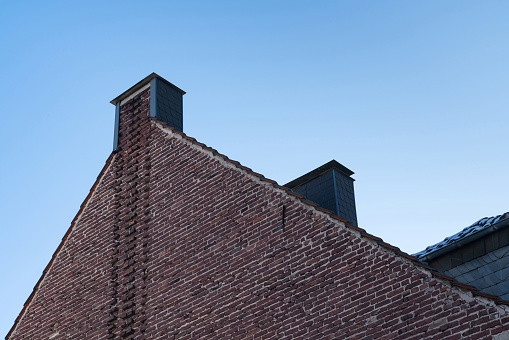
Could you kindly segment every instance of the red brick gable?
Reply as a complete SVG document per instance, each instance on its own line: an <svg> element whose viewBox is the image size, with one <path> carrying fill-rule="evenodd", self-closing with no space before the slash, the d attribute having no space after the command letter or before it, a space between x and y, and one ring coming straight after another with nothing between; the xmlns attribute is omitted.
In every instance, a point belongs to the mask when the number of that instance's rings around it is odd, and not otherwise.
<svg viewBox="0 0 509 340"><path fill-rule="evenodd" d="M149 118L149 88L120 107L119 148L97 183L51 262L15 326L6 338L72 338L95 339L120 338L284 338L366 338L437 339L488 338L509 328L506 307L472 295L462 288L458 289L398 254L378 238L348 227L345 223L287 193L284 189L244 167L219 155L213 150L180 133L174 132Z"/></svg>
<svg viewBox="0 0 509 340"><path fill-rule="evenodd" d="M108 209L110 205L106 199L110 195L107 183L111 182L111 178L107 173L114 155L111 154L91 190L63 238L29 297L6 338L38 338L38 334L56 334L62 325L71 324L85 324L96 315L106 301L103 296L105 290L100 280L106 281L109 267L109 259L107 254L101 252L110 241L106 231L98 229L95 225L106 225L109 218L108 214L96 215L98 209ZM74 335L78 336L80 329L78 326ZM46 322L40 322L43 315Z"/></svg>

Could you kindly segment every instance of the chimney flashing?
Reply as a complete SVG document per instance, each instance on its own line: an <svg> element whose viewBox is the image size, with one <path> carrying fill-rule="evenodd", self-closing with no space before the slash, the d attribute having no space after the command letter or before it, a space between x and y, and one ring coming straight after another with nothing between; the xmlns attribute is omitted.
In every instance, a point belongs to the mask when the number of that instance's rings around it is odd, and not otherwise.
<svg viewBox="0 0 509 340"><path fill-rule="evenodd" d="M150 86L151 80L156 78L160 80L169 86L180 92L183 96L186 92L176 86L160 76L155 73L152 73L146 77L121 94L114 99L109 103L115 105L119 102L123 101L129 97L134 96L139 92L143 90L147 87Z"/></svg>
<svg viewBox="0 0 509 340"><path fill-rule="evenodd" d="M115 106L115 115L114 132L113 151L116 151L118 146L118 137L119 129L120 109L120 102L117 102Z"/></svg>
<svg viewBox="0 0 509 340"><path fill-rule="evenodd" d="M157 118L157 78L152 78L150 81L151 94L150 105L150 117Z"/></svg>

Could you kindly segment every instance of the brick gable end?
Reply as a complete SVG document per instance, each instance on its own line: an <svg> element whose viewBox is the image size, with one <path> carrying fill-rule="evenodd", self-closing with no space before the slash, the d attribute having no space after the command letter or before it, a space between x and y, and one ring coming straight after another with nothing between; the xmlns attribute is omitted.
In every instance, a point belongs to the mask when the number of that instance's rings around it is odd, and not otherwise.
<svg viewBox="0 0 509 340"><path fill-rule="evenodd" d="M181 134L170 130L150 119L149 88L120 106L119 145L116 154L81 215L9 339L36 338L85 338L89 339L130 338L148 339L167 338L187 339L191 338L364 339L432 339L488 338L508 329L509 318L504 308L491 302L471 297L404 259L347 229L344 224L304 204L294 197L251 174L214 155L209 149L192 143Z"/></svg>

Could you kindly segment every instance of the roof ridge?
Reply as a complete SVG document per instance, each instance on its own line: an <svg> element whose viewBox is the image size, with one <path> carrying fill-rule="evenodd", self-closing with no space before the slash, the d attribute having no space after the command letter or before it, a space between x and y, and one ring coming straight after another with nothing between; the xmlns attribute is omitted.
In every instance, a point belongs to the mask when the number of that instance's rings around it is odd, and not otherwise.
<svg viewBox="0 0 509 340"><path fill-rule="evenodd" d="M412 254L417 258L421 260L425 259L428 256L440 250L445 249L457 242L473 237L479 237L478 233L480 233L499 223L503 221L509 220L509 212L505 212L505 213L498 215L490 217L484 217L478 220L472 224L464 228L458 232L445 238L441 241L426 247L424 250Z"/></svg>
<svg viewBox="0 0 509 340"><path fill-rule="evenodd" d="M60 252L68 238L81 214L88 203L90 199L94 193L96 188L102 180L104 174L111 164L111 162L115 156L115 152L112 152L109 156L91 188L88 194L85 199L80 206L80 208L71 223L67 231L64 235L59 245L52 255L52 257L34 287L32 292L23 305L23 307L17 318L15 320L13 325L5 337L6 340L14 333L16 328L27 309L29 305L35 296L37 292L40 285L51 268L54 261Z"/></svg>
<svg viewBox="0 0 509 340"><path fill-rule="evenodd" d="M236 168L245 171L250 175L254 176L278 189L285 191L287 194L296 198L307 207L326 215L337 222L342 222L347 229L354 234L359 233L359 237L367 239L380 247L392 252L396 256L401 257L420 269L429 272L430 276L433 276L451 287L456 287L467 293L471 293L473 298L477 300L477 296L486 298L498 305L509 306L509 300L502 300L498 296L486 294L478 291L476 287L461 283L431 267L421 262L414 256L402 251L397 247L386 242L381 238L368 233L363 229L352 225L346 220L333 214L331 211L321 208L316 204L306 199L301 195L284 186L279 185L276 181L269 179L236 161L220 153L215 149L210 147L203 143L197 141L195 138L188 136L184 133L176 130L154 117L150 117L152 121L159 124L164 129L169 130L173 133L178 135L187 142L200 147L204 150L209 151L213 157L217 157L232 164ZM486 304L481 299L477 301Z"/></svg>

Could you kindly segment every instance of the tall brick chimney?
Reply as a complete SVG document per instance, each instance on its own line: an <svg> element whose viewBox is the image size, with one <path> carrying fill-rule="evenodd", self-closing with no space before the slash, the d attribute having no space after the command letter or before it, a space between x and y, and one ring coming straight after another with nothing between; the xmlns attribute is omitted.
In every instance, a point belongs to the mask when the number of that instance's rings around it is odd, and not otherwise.
<svg viewBox="0 0 509 340"><path fill-rule="evenodd" d="M120 106L126 103L148 88L150 88L150 117L153 117L160 121L164 122L176 130L182 132L183 130L183 96L186 92L166 80L155 73L153 73L143 79L126 91L111 101L112 104L116 106L115 121L114 143L113 150L117 150L118 143L120 120Z"/></svg>
<svg viewBox="0 0 509 340"><path fill-rule="evenodd" d="M350 170L336 161L332 160L316 169L284 185L289 188L324 208L331 211L337 216L345 219L353 225L357 227L357 222L353 183L354 179L349 177L355 173Z"/></svg>

